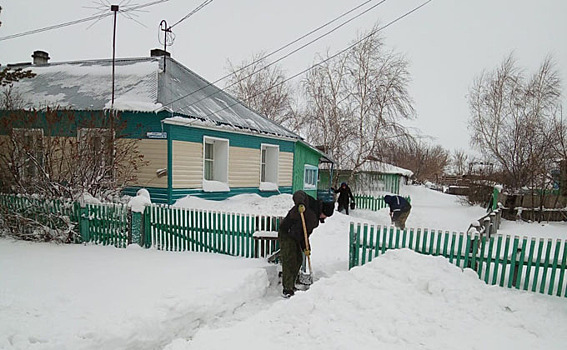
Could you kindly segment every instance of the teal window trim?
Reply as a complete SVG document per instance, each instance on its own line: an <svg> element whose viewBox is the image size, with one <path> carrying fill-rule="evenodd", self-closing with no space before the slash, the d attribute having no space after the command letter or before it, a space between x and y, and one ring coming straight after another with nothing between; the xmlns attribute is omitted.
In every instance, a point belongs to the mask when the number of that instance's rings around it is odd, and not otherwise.
<svg viewBox="0 0 567 350"><path fill-rule="evenodd" d="M303 188L306 190L316 190L317 188L318 172L318 167L312 165L306 164L304 166L304 183Z"/></svg>

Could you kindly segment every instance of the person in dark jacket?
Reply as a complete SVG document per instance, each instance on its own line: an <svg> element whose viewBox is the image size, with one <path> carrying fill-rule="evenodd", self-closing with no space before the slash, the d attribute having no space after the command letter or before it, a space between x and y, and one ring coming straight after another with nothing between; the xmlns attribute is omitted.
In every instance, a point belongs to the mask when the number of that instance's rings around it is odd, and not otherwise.
<svg viewBox="0 0 567 350"><path fill-rule="evenodd" d="M395 196L386 195L384 198L385 203L389 205L390 211L390 215L392 222L397 227L401 229L405 229L405 223L410 213L411 207L410 203L404 198L400 196L395 195Z"/></svg>
<svg viewBox="0 0 567 350"><path fill-rule="evenodd" d="M351 202L354 202L354 197L349 186L348 186L346 182L342 182L340 187L337 189L331 188L333 189L335 193L339 193L338 200L337 198L338 206L338 211L341 212L344 208L345 210L346 215L349 215L349 206Z"/></svg>
<svg viewBox="0 0 567 350"><path fill-rule="evenodd" d="M294 295L295 285L303 261L303 257L302 253L306 250L306 244L301 217L299 210L299 205L304 205L305 209L304 216L307 235L309 236L312 232L319 224L324 222L324 219L332 215L334 210L334 203L317 200L307 194L303 191L299 190L293 194L294 205L289 211L286 216L282 221L279 228L278 235L280 246L280 255L282 266L282 279L283 291L282 296L289 297Z"/></svg>

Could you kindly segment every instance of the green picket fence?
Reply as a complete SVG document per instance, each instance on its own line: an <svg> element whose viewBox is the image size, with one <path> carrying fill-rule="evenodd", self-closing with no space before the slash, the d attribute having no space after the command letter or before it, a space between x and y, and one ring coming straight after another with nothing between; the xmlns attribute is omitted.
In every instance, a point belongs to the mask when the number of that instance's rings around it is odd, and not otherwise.
<svg viewBox="0 0 567 350"><path fill-rule="evenodd" d="M42 225L54 230L67 230L70 224L75 229L79 216L79 208L77 204L73 202L56 199L44 199L33 196L29 196L0 194L0 214L16 213L24 218L31 219Z"/></svg>
<svg viewBox="0 0 567 350"><path fill-rule="evenodd" d="M0 208L33 220L54 230L65 230L71 223L75 236L75 242L93 242L98 244L111 245L118 247L126 247L128 243L129 228L128 209L125 205L117 204L88 204L82 208L78 202L64 201L57 199L47 199L30 196L0 194Z"/></svg>
<svg viewBox="0 0 567 350"><path fill-rule="evenodd" d="M480 278L488 284L559 296L567 297L567 283L565 276L567 261L567 241L561 240L541 239L513 236L494 235L488 238L470 233L452 233L429 229L407 229L402 231L391 226L365 225L351 223L350 230L349 268L362 265L391 249L408 248L423 254L444 256L452 263L462 268L470 268L476 271Z"/></svg>
<svg viewBox="0 0 567 350"><path fill-rule="evenodd" d="M384 197L377 197L362 195L355 194L354 196L355 200L356 208L377 211L388 207L384 200ZM411 199L409 196L405 196L406 199L411 203Z"/></svg>
<svg viewBox="0 0 567 350"><path fill-rule="evenodd" d="M273 237L273 232L278 230L281 217L186 209L155 205L148 206L143 214L133 212L124 204L88 204L82 207L76 202L64 203L60 201L10 195L0 195L0 212L7 209L24 216L37 219L54 213L66 215L76 231L77 242L91 242L96 244L111 245L122 248L131 243L137 243L148 248L153 247L161 250L180 251L210 252L251 258L267 256L279 249L279 243ZM254 232L268 231L272 233L271 237L254 236Z"/></svg>
<svg viewBox="0 0 567 350"><path fill-rule="evenodd" d="M131 242L130 235L130 230L129 209L126 205L120 204L88 204L81 209L80 231L83 242L90 242L105 245L112 245L119 248L125 248Z"/></svg>
<svg viewBox="0 0 567 350"><path fill-rule="evenodd" d="M254 233L258 231L277 231L281 218L268 216L189 209L153 205L146 208L144 215L144 246L162 250L179 251L210 252L250 258L257 257L260 247L264 254L270 254L279 249L277 242L273 244L266 244L259 239L254 239Z"/></svg>

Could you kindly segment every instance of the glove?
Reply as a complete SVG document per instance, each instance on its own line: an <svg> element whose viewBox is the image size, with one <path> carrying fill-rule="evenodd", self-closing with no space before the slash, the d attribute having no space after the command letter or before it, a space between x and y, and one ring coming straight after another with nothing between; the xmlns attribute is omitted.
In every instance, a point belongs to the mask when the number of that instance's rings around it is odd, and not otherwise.
<svg viewBox="0 0 567 350"><path fill-rule="evenodd" d="M304 251L305 256L310 256L310 250L307 249L305 250Z"/></svg>

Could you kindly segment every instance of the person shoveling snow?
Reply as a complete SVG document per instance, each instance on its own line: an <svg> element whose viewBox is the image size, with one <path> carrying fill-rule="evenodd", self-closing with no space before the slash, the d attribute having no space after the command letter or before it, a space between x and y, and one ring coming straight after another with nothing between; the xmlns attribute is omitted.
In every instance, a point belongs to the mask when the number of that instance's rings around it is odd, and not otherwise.
<svg viewBox="0 0 567 350"><path fill-rule="evenodd" d="M317 200L307 194L303 191L299 190L293 194L293 200L295 205L290 209L280 226L278 233L278 237L280 244L280 255L282 266L282 284L283 288L282 295L287 298L294 295L295 285L303 260L302 251L308 258L310 255L310 250L308 237L319 224L319 222L323 223L325 219L333 214L334 210L334 203Z"/></svg>

